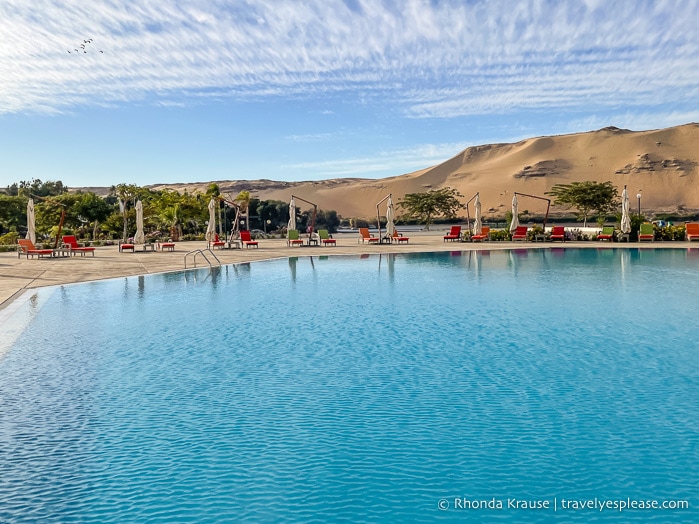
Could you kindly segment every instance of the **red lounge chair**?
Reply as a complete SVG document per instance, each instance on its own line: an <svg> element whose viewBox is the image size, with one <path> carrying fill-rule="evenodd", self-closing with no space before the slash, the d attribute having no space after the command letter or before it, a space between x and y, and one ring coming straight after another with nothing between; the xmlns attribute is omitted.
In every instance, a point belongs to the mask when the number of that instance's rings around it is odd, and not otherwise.
<svg viewBox="0 0 699 524"><path fill-rule="evenodd" d="M162 242L164 243L159 243L159 248L161 252L167 250L174 252L175 248L175 243L173 242Z"/></svg>
<svg viewBox="0 0 699 524"><path fill-rule="evenodd" d="M73 256L77 253L80 253L83 257L87 252L91 253L94 258L95 248L91 247L80 246L77 241L76 237L73 235L67 235L62 237L63 246L68 248Z"/></svg>
<svg viewBox="0 0 699 524"><path fill-rule="evenodd" d="M526 226L518 226L512 236L512 240L515 241L526 241L527 239L527 231L528 227Z"/></svg>
<svg viewBox="0 0 699 524"><path fill-rule="evenodd" d="M368 228L359 228L359 233L358 244L361 239L362 243L366 242L370 243L368 244L377 243L381 240L377 237L373 236L370 235Z"/></svg>
<svg viewBox="0 0 699 524"><path fill-rule="evenodd" d="M450 232L442 238L444 242L449 241L456 241L460 240L461 232L461 226L451 226Z"/></svg>
<svg viewBox="0 0 699 524"><path fill-rule="evenodd" d="M50 258L53 254L53 249L37 249L34 245L31 240L27 239L18 239L19 250L18 251L18 258L20 258L21 254L25 254L27 258L32 257L32 259L35 254L38 258L49 256Z"/></svg>
<svg viewBox="0 0 699 524"><path fill-rule="evenodd" d="M248 248L251 246L258 248L259 246L257 241L253 241L251 238L250 231L246 230L242 230L241 232L240 230L240 237L243 244L244 245Z"/></svg>
<svg viewBox="0 0 699 524"><path fill-rule="evenodd" d="M554 226L552 230L552 231L550 239L552 242L557 241L561 241L565 242L565 233L564 226Z"/></svg>
<svg viewBox="0 0 699 524"><path fill-rule="evenodd" d="M689 241L695 240L699 240L699 223L686 223L686 240Z"/></svg>
<svg viewBox="0 0 699 524"><path fill-rule="evenodd" d="M223 249L225 246L225 242L220 240L219 235L215 234L214 239L215 240L209 241L208 246L210 249L213 248Z"/></svg>
<svg viewBox="0 0 699 524"><path fill-rule="evenodd" d="M135 252L135 244L131 243L122 243L121 240L118 244L118 248L119 252L123 252L129 249L132 253Z"/></svg>
<svg viewBox="0 0 699 524"><path fill-rule="evenodd" d="M471 237L471 241L475 242L482 241L486 241L490 240L490 227L484 225L481 229L481 234L475 234Z"/></svg>

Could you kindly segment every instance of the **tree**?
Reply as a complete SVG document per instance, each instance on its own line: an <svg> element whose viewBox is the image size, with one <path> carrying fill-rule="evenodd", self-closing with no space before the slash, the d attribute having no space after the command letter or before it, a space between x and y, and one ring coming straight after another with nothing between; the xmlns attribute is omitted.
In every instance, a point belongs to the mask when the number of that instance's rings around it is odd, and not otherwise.
<svg viewBox="0 0 699 524"><path fill-rule="evenodd" d="M127 238L127 213L128 205L133 199L133 205L135 205L135 200L139 193L139 187L133 184L126 184L122 183L111 187L111 192L119 198L120 209L123 214L123 230L122 241L126 242Z"/></svg>
<svg viewBox="0 0 699 524"><path fill-rule="evenodd" d="M444 188L422 193L414 193L406 194L403 200L398 202L398 206L406 211L402 218L407 219L416 219L425 223L427 230L434 218L440 216L447 218L455 218L458 210L464 207L458 199L458 197L464 197L457 190L450 188Z"/></svg>
<svg viewBox="0 0 699 524"><path fill-rule="evenodd" d="M250 192L246 190L244 190L239 192L239 193L234 200L240 207L241 213L244 213L246 220L246 229L249 230L250 229L249 214L249 210L251 199L252 198Z"/></svg>
<svg viewBox="0 0 699 524"><path fill-rule="evenodd" d="M0 235L6 231L17 231L19 227L26 228L26 218L27 198L16 196L12 196L0 195Z"/></svg>
<svg viewBox="0 0 699 524"><path fill-rule="evenodd" d="M99 223L103 221L112 214L113 208L104 199L92 192L81 194L80 200L77 202L75 210L79 219L83 219L93 223L93 240L97 238L97 234Z"/></svg>
<svg viewBox="0 0 699 524"><path fill-rule="evenodd" d="M619 195L616 187L609 181L602 183L598 183L595 181L586 181L582 182L575 182L568 184L556 184L545 194L555 197L554 204L557 205L569 206L577 209L586 227L588 217L591 211L594 211L601 215L610 213L620 206Z"/></svg>

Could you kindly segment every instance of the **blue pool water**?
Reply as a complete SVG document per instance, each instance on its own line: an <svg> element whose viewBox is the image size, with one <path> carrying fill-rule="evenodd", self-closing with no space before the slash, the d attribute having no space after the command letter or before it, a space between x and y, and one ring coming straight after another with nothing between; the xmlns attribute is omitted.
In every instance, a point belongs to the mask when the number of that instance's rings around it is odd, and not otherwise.
<svg viewBox="0 0 699 524"><path fill-rule="evenodd" d="M119 279L39 291L25 306L35 317L0 360L0 522L311 522L546 521L690 522L699 520L699 324L695 313L699 288L699 250L625 250L603 249L385 255L364 257L302 257L195 271ZM689 509L598 509L601 501L646 502L688 501ZM511 499L549 507L513 510ZM576 509L579 500L594 508Z"/></svg>

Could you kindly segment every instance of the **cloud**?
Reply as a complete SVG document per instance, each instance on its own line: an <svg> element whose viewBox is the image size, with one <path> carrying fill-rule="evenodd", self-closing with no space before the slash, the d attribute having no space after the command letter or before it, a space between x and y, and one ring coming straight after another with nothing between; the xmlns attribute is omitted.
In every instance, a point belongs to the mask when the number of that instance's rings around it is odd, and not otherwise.
<svg viewBox="0 0 699 524"><path fill-rule="evenodd" d="M441 144L420 144L412 147L378 152L373 155L356 158L349 158L316 162L298 163L281 166L282 169L294 171L303 171L309 179L325 178L354 177L376 178L414 171L438 164L452 157L460 151L473 144L463 143L443 143Z"/></svg>
<svg viewBox="0 0 699 524"><path fill-rule="evenodd" d="M2 2L0 11L0 113L68 111L83 104L96 106L154 100L158 103L192 105L199 99L224 97L242 100L272 97L306 98L338 93L367 100L389 101L410 117L421 118L505 113L514 109L575 109L592 104L611 108L626 104L638 105L696 99L699 92L699 48L695 26L699 13L697 0L623 2L527 0L493 0L482 2L404 0L399 4L366 0L338 0L215 2L204 0L162 1L36 0L29 2ZM94 40L87 53L68 53L89 37Z"/></svg>
<svg viewBox="0 0 699 524"><path fill-rule="evenodd" d="M699 122L699 110L682 112L678 111L667 112L663 111L652 112L640 110L636 112L615 113L608 115L593 115L580 119L573 120L568 123L569 132L578 132L601 128L612 125L618 127L636 131L652 129L658 129L680 125L692 122Z"/></svg>

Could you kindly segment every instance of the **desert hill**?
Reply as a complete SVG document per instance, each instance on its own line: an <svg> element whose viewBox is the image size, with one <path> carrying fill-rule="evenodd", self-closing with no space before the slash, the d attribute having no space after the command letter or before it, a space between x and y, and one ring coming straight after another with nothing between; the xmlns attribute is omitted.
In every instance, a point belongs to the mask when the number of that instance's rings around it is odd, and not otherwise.
<svg viewBox="0 0 699 524"><path fill-rule="evenodd" d="M241 190L249 190L260 199L289 200L293 194L318 204L321 209L333 209L345 217L376 217L376 203L390 193L396 202L408 193L451 187L461 192L467 200L479 191L485 216L502 215L510 208L513 192L542 196L555 184L589 180L601 182L610 180L621 189L627 184L632 200L632 210L637 205L636 196L640 190L642 207L645 212L696 212L699 208L699 124L692 123L660 130L634 131L610 127L595 131L565 135L531 138L515 143L494 144L469 147L441 164L408 174L382 179L336 179L302 182L282 182L267 180L245 181L217 181L223 192L235 195ZM149 186L155 189L171 188L180 191L205 191L209 182L185 184L165 184ZM520 211L541 212L545 210L545 202L523 196L520 200Z"/></svg>

